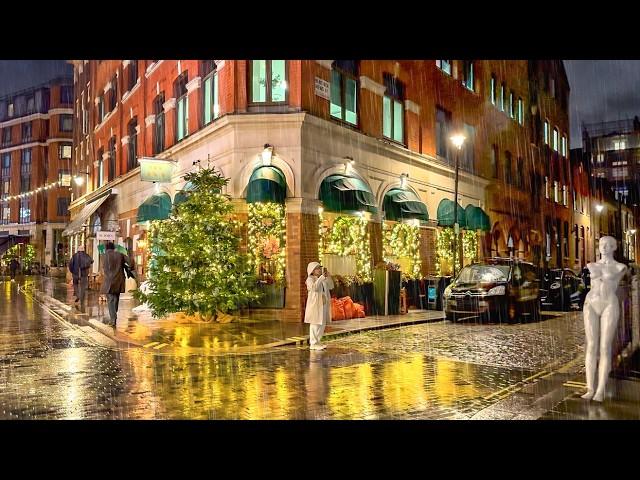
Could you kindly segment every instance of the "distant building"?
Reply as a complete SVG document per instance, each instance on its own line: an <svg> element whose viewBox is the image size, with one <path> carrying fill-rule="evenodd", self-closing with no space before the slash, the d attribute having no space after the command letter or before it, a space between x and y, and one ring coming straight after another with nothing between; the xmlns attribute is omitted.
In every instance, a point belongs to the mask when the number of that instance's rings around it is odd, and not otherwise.
<svg viewBox="0 0 640 480"><path fill-rule="evenodd" d="M60 77L38 86L0 97L0 236L19 235L22 242L36 246L36 260L43 264L64 264L68 250L61 234L69 218L70 188L72 153L73 109L73 78Z"/></svg>

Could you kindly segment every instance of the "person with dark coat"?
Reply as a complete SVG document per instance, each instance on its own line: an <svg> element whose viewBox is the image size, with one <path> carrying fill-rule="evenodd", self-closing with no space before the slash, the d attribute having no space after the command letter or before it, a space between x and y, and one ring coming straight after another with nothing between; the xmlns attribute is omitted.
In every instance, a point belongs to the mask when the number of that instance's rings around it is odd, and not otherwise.
<svg viewBox="0 0 640 480"><path fill-rule="evenodd" d="M107 295L108 306L111 326L116 327L117 314L119 302L120 294L125 292L125 267L128 263L127 256L115 250L115 246L113 242L106 243L106 251L104 255L104 264L103 262L104 277L100 292Z"/></svg>
<svg viewBox="0 0 640 480"><path fill-rule="evenodd" d="M76 297L76 302L79 303L80 311L84 314L86 306L86 293L88 289L88 277L90 272L90 268L93 263L93 259L89 255L85 253L83 245L79 245L78 250L72 257L69 263L69 270L72 274L73 278L74 294Z"/></svg>
<svg viewBox="0 0 640 480"><path fill-rule="evenodd" d="M17 259L16 258L12 258L10 262L10 269L11 281L15 280L16 273L19 267L19 263Z"/></svg>

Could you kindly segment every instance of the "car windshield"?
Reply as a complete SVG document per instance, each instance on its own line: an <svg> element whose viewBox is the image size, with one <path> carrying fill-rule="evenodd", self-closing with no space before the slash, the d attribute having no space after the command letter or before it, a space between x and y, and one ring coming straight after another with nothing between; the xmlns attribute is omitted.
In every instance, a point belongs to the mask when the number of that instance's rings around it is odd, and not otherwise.
<svg viewBox="0 0 640 480"><path fill-rule="evenodd" d="M485 265L475 265L469 266L463 268L458 276L457 281L461 283L487 283L499 281L507 281L510 268L508 265L493 265L489 266Z"/></svg>

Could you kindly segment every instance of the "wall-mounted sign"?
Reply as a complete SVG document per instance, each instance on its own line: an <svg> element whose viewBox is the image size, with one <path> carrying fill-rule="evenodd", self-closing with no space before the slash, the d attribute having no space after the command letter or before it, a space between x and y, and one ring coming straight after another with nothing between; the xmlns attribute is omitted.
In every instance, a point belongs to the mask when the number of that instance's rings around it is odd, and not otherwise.
<svg viewBox="0 0 640 480"><path fill-rule="evenodd" d="M115 241L116 237L116 232L106 231L100 231L96 233L96 237L98 241Z"/></svg>
<svg viewBox="0 0 640 480"><path fill-rule="evenodd" d="M315 94L325 99L330 100L330 84L329 82L315 76Z"/></svg>
<svg viewBox="0 0 640 480"><path fill-rule="evenodd" d="M177 162L169 159L159 159L142 157L138 160L141 166L140 177L142 181L162 183L171 183L175 170L177 166Z"/></svg>

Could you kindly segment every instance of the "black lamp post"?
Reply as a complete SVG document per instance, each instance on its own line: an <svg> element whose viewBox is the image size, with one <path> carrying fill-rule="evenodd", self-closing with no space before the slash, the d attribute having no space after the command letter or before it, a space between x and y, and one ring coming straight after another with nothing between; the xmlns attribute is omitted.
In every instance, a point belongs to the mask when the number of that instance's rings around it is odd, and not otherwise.
<svg viewBox="0 0 640 480"><path fill-rule="evenodd" d="M453 278L455 278L456 274L457 239L459 230L457 213L458 199L459 168L459 157L465 138L462 134L457 134L450 137L452 144L456 147L455 158L455 173L454 196L454 226L453 261Z"/></svg>

